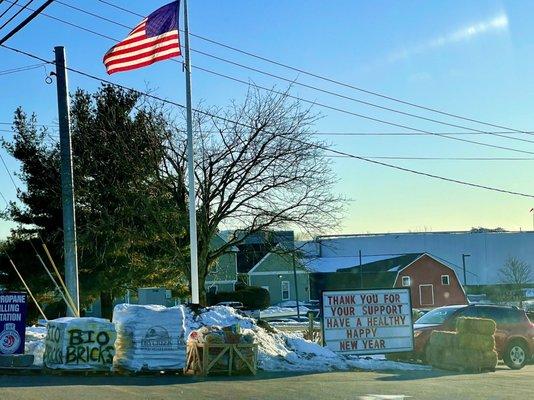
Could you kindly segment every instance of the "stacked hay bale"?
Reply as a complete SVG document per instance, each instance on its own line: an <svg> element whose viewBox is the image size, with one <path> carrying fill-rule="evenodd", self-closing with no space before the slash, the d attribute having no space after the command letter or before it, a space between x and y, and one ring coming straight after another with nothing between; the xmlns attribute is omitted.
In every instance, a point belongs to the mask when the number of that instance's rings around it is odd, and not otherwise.
<svg viewBox="0 0 534 400"><path fill-rule="evenodd" d="M478 372L484 370L494 370L497 364L497 353L495 350L495 337L494 337L496 326L494 320L486 319L462 317L458 318L456 326L457 332L434 331L431 335L427 355L427 361L432 365L439 368L457 370Z"/></svg>

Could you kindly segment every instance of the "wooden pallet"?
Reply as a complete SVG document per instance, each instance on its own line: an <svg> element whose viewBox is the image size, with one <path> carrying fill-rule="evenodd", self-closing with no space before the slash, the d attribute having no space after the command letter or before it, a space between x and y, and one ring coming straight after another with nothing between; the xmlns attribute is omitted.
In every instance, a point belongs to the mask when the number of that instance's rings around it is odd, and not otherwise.
<svg viewBox="0 0 534 400"><path fill-rule="evenodd" d="M206 376L210 374L226 374L230 375L237 374L250 374L255 375L257 372L257 350L258 348L256 344L216 344L189 342L187 348L187 356L186 365L184 369L184 374L189 375L199 375ZM241 361L244 368L236 369L236 361ZM223 361L226 356L228 361Z"/></svg>

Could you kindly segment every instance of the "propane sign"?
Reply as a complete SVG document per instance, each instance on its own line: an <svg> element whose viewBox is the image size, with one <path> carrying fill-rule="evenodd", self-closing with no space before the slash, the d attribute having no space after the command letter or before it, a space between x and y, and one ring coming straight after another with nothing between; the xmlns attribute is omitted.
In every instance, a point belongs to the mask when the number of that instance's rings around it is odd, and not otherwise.
<svg viewBox="0 0 534 400"><path fill-rule="evenodd" d="M25 328L27 308L27 297L25 293L11 292L0 292L0 355L23 354L25 341Z"/></svg>
<svg viewBox="0 0 534 400"><path fill-rule="evenodd" d="M325 346L335 352L343 354L382 354L387 353L413 351L413 333L411 299L409 289L405 288L394 289L327 291L322 292L323 337Z"/></svg>

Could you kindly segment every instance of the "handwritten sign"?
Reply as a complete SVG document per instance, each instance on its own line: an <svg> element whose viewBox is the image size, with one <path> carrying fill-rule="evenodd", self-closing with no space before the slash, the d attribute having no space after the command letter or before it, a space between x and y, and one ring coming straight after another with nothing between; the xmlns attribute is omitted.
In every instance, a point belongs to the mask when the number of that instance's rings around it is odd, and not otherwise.
<svg viewBox="0 0 534 400"><path fill-rule="evenodd" d="M27 311L27 297L26 293L14 292L0 292L0 354L4 355L19 354L24 354L25 334L25 326Z"/></svg>
<svg viewBox="0 0 534 400"><path fill-rule="evenodd" d="M413 332L411 303L409 289L405 288L397 289L363 290L339 291L323 291L322 296L323 335L325 346L333 351L344 354L379 354L409 351L413 351Z"/></svg>
<svg viewBox="0 0 534 400"><path fill-rule="evenodd" d="M57 369L80 369L111 370L113 363L113 358L115 354L115 346L116 332L113 324L106 320L95 318L61 318L48 322L45 346L44 363L48 368Z"/></svg>

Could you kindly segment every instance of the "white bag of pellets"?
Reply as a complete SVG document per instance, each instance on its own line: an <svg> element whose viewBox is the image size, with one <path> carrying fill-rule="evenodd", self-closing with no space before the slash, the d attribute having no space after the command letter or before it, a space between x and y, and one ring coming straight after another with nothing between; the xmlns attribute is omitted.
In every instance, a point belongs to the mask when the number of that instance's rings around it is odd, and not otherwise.
<svg viewBox="0 0 534 400"><path fill-rule="evenodd" d="M115 351L114 347L116 336L114 325L106 319L94 318L61 318L48 321L45 343L45 350L43 360L46 367L52 369L77 370L91 370L108 371L112 368Z"/></svg>
<svg viewBox="0 0 534 400"><path fill-rule="evenodd" d="M121 304L114 307L113 322L117 330L116 355L114 359L114 367L119 370L137 371L146 370L176 370L181 369L185 366L186 348L184 337L184 311L182 306L168 308L157 305L141 305Z"/></svg>

